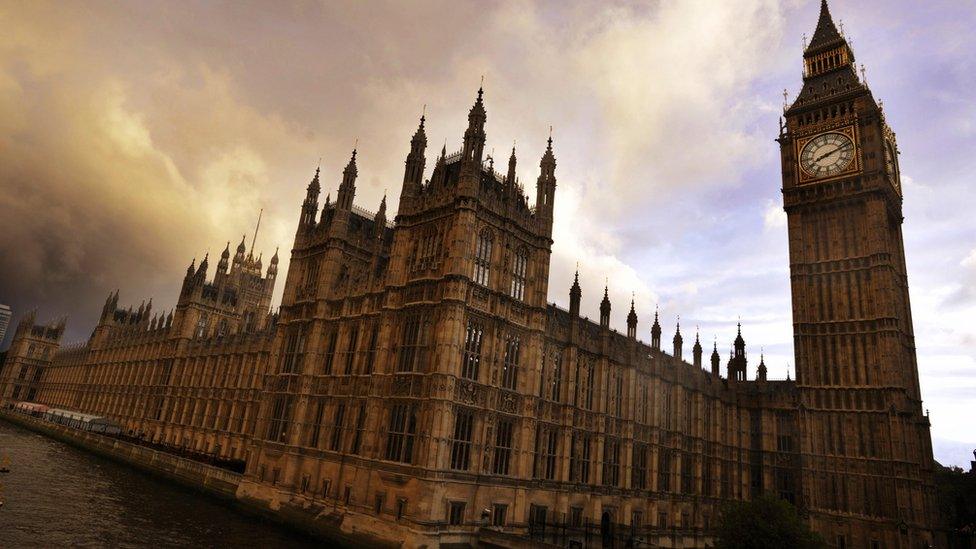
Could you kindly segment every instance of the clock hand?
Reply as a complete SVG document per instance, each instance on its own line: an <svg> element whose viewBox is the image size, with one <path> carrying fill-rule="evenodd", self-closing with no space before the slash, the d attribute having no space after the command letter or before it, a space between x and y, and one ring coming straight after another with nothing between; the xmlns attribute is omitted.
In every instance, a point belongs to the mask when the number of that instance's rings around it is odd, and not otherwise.
<svg viewBox="0 0 976 549"><path fill-rule="evenodd" d="M815 163L826 158L839 151L841 147L838 147L831 151L820 156L813 161Z"/></svg>

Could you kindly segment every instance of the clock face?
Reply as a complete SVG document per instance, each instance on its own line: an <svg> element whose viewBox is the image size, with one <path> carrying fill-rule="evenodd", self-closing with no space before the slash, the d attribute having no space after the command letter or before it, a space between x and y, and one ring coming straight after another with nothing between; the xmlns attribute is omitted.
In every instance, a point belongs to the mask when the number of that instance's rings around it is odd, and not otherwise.
<svg viewBox="0 0 976 549"><path fill-rule="evenodd" d="M886 169L891 178L892 182L896 189L899 189L899 180L896 151L894 145L891 141L886 141L884 149Z"/></svg>
<svg viewBox="0 0 976 549"><path fill-rule="evenodd" d="M835 132L830 132L819 135L807 142L800 153L800 166L811 177L819 178L831 176L842 172L849 167L854 158L854 143L850 138L843 134Z"/></svg>

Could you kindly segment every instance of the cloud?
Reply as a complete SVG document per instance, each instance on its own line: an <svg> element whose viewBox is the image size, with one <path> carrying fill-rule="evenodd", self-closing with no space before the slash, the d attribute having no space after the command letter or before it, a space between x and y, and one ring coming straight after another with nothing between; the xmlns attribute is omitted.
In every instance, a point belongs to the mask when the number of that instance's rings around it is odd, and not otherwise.
<svg viewBox="0 0 976 549"><path fill-rule="evenodd" d="M766 230L772 230L781 231L787 227L787 217L786 213L781 205L776 203L771 199L766 201L765 210L763 214L763 225Z"/></svg>

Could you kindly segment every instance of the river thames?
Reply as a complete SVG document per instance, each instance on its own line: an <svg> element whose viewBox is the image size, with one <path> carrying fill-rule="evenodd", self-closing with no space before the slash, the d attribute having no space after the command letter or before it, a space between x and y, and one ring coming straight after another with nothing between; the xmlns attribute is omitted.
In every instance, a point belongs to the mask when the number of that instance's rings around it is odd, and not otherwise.
<svg viewBox="0 0 976 549"><path fill-rule="evenodd" d="M8 466L11 471L0 476L0 548L66 547L314 547L313 541L280 527L235 511L220 501L167 482L0 420L0 466Z"/></svg>

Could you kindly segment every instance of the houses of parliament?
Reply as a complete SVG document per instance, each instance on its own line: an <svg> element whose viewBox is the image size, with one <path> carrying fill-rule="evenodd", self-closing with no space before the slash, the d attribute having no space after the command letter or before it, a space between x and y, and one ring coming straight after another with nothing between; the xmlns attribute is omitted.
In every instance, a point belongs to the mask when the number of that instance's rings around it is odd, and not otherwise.
<svg viewBox="0 0 976 549"><path fill-rule="evenodd" d="M212 274L209 257L187 269L174 311L159 315L148 301L136 308L120 306L118 292L110 294L90 338L81 345L61 346L64 321L43 325L30 314L20 322L0 374L0 405L26 401L111 417L131 436L183 452L243 464L237 498L325 532L332 529L376 545L434 546L710 547L723 503L770 494L795 504L804 520L835 548L922 548L939 542L928 417L922 411L902 234L902 200L895 134L865 81L856 74L853 51L832 20L825 0L815 31L803 54L803 88L782 116L779 133L784 207L787 211L796 380L769 380L761 358L755 379L746 379L748 357L742 327L726 360L694 338L689 356L679 327L668 345L656 314L646 345L631 302L626 334L610 329L611 302L603 290L598 323L581 316L581 281L555 281L569 292L568 311L547 301L558 166L551 136L541 156L533 202L517 179L514 148L504 174L485 155L487 117L483 91L479 88L458 153L442 149L429 163L423 117L410 141L396 214L388 217L386 199L373 214L354 204L358 169L355 150L342 172L337 194L323 199L323 178L317 169L301 206L280 308L272 314L271 297L277 275L278 253L265 266L245 241L224 250Z"/></svg>

